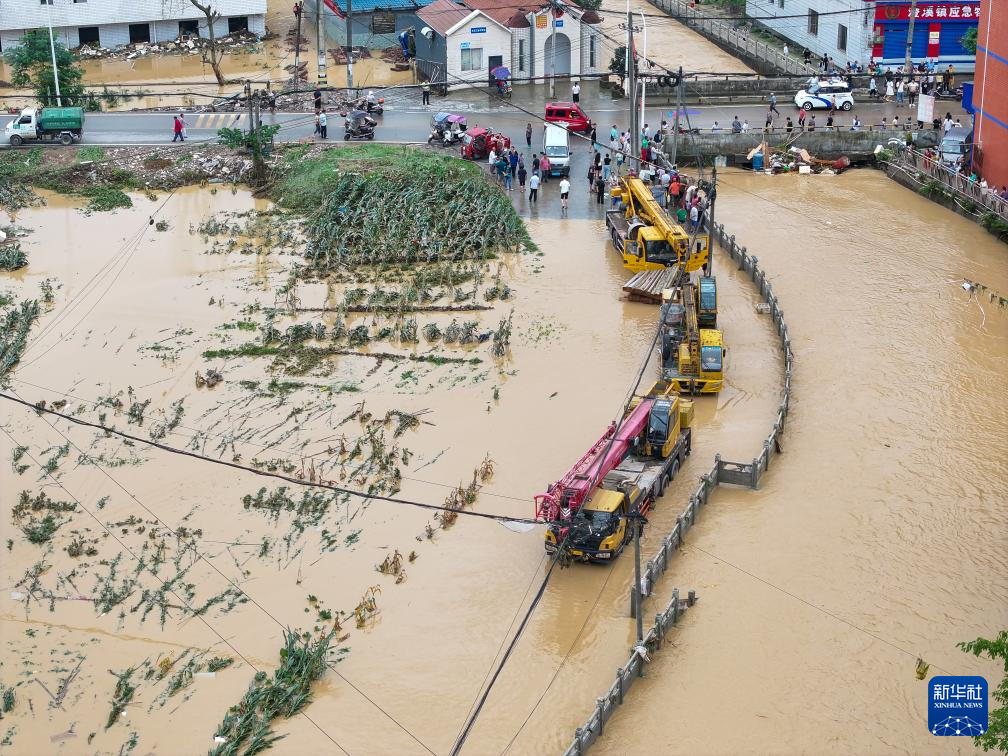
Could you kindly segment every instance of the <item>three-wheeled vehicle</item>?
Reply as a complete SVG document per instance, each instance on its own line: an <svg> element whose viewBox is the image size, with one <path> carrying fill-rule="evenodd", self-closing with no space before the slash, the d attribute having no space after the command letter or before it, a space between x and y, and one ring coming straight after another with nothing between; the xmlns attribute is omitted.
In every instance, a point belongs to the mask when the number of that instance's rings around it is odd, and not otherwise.
<svg viewBox="0 0 1008 756"><path fill-rule="evenodd" d="M491 149L495 150L498 154L511 146L511 141L507 136L482 127L475 127L466 131L462 136L460 152L462 158L473 160L487 158Z"/></svg>
<svg viewBox="0 0 1008 756"><path fill-rule="evenodd" d="M344 140L348 141L352 138L374 140L375 128L378 123L362 110L352 110L346 115L344 136Z"/></svg>
<svg viewBox="0 0 1008 756"><path fill-rule="evenodd" d="M499 96L511 98L512 93L511 74L508 68L504 66L497 66L489 72L494 82Z"/></svg>
<svg viewBox="0 0 1008 756"><path fill-rule="evenodd" d="M443 112L438 112L431 118L431 132L427 142L440 141L447 147L460 140L467 127L466 117L460 115Z"/></svg>

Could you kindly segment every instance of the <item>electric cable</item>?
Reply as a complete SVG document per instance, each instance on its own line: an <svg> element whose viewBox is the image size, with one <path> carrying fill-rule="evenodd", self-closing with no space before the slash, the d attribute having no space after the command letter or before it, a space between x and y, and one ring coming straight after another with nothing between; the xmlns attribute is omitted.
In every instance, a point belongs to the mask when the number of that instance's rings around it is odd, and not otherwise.
<svg viewBox="0 0 1008 756"><path fill-rule="evenodd" d="M453 512L460 515L480 518L503 523L515 523L535 525L544 524L539 520L486 513L473 510L455 509L443 506L375 493L368 493L342 487L327 483L306 481L280 473L257 469L222 459L217 459L186 450L166 445L148 438L147 439L112 428L99 423L89 422L41 405L32 403L20 397L0 392L0 398L19 404L31 410L59 417L77 425L90 428L137 443L141 443L170 453L195 459L265 477L277 479L294 485L312 488L319 488L361 498L411 506L423 509L441 512Z"/></svg>

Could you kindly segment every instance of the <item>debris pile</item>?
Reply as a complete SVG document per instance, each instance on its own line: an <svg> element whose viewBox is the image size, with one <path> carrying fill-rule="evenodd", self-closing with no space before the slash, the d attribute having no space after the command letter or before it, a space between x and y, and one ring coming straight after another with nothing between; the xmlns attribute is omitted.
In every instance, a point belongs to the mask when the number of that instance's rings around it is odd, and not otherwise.
<svg viewBox="0 0 1008 756"><path fill-rule="evenodd" d="M850 166L850 160L846 155L833 160L816 159L806 149L796 147L788 143L779 148L769 147L765 141L748 153L747 158L752 164L754 170L762 171L769 175L792 172L803 174L813 174L833 175L841 173Z"/></svg>
<svg viewBox="0 0 1008 756"><path fill-rule="evenodd" d="M196 36L185 35L173 40L161 42L142 42L109 48L88 44L82 45L72 51L83 60L98 59L122 59L129 60L150 55L179 55L197 53L209 48L209 40ZM216 39L218 47L233 51L241 48L249 52L253 52L260 41L259 36L247 31L238 31Z"/></svg>

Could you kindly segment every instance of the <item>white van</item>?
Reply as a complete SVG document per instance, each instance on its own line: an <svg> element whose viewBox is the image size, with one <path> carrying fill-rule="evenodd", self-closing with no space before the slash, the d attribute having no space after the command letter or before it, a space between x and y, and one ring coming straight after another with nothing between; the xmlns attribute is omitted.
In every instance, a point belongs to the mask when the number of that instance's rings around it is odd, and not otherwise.
<svg viewBox="0 0 1008 756"><path fill-rule="evenodd" d="M549 160L551 176L570 176L570 158L571 154L569 142L569 134L566 128L552 124L546 124L543 141L543 151Z"/></svg>

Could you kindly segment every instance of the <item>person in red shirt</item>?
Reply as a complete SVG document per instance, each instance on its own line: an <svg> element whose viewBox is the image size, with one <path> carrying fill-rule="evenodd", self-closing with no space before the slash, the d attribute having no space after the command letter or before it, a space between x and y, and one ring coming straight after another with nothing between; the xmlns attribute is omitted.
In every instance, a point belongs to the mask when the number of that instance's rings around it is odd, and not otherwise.
<svg viewBox="0 0 1008 756"><path fill-rule="evenodd" d="M184 141L184 137L182 132L183 126L181 119L177 116L174 116L174 131L173 142L178 141Z"/></svg>

